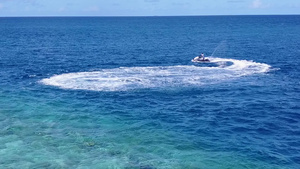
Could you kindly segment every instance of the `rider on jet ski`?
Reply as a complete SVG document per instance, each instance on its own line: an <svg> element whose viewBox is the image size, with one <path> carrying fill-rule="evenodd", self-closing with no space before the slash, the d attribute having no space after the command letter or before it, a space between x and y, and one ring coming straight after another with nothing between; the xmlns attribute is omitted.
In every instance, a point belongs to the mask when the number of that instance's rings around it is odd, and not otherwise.
<svg viewBox="0 0 300 169"><path fill-rule="evenodd" d="M203 60L204 62L205 58L203 53L200 53L202 54L198 56L198 60Z"/></svg>
<svg viewBox="0 0 300 169"><path fill-rule="evenodd" d="M209 62L210 60L206 58L205 58L203 53L200 54L202 55L196 56L193 60L192 58L192 62Z"/></svg>

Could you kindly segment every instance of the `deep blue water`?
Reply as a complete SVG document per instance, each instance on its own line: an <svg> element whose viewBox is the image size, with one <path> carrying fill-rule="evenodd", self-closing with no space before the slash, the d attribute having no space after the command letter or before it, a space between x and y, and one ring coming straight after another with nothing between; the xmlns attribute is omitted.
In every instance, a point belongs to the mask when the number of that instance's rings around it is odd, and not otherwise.
<svg viewBox="0 0 300 169"><path fill-rule="evenodd" d="M106 17L0 18L0 168L68 168L91 168L182 169L197 168L202 169L281 168L296 169L300 168L300 35L300 16L205 16L201 17ZM192 63L191 59L203 51L211 61L210 63Z"/></svg>

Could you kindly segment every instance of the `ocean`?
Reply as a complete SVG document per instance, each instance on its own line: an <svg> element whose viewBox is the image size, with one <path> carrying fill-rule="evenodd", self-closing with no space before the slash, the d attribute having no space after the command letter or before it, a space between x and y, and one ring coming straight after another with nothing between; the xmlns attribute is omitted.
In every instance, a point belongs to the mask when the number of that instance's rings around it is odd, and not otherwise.
<svg viewBox="0 0 300 169"><path fill-rule="evenodd" d="M0 168L60 168L147 169L300 169L300 15L273 16L208 16L164 17L0 17ZM202 52L209 59L208 63L195 63L190 61Z"/></svg>

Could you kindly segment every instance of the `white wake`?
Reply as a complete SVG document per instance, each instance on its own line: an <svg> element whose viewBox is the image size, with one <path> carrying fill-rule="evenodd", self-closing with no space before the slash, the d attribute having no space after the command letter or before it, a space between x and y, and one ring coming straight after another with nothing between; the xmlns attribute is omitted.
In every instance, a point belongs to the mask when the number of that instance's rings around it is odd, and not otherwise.
<svg viewBox="0 0 300 169"><path fill-rule="evenodd" d="M178 87L195 86L211 84L237 78L243 76L247 76L255 74L268 72L271 66L263 63L257 63L252 61L218 58L209 58L212 64L217 65L213 67L198 66L192 65L168 66L144 67L123 67L111 69L103 69L99 71L89 72L70 73L52 76L52 77L40 80L43 84L48 85L55 86L66 89L90 90L99 91L123 91L135 89L150 88L173 87Z"/></svg>

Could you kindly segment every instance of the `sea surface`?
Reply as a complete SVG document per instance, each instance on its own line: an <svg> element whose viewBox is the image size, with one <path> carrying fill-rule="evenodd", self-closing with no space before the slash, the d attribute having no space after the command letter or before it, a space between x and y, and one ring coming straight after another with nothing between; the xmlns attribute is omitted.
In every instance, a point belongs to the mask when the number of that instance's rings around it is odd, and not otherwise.
<svg viewBox="0 0 300 169"><path fill-rule="evenodd" d="M92 168L115 169L300 169L300 16L277 16L202 16L180 17L44 17L0 18L0 168L69 168L88 169ZM210 63L195 63L190 61L203 52Z"/></svg>

